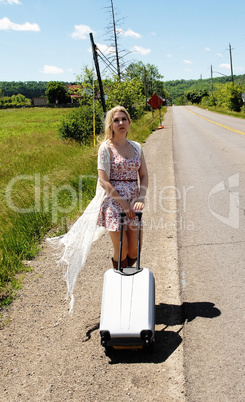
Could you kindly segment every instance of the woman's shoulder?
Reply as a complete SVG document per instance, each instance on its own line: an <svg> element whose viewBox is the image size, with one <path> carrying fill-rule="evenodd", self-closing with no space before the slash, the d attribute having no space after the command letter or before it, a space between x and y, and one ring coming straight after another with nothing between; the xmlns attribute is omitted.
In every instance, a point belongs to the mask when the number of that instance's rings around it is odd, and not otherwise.
<svg viewBox="0 0 245 402"><path fill-rule="evenodd" d="M110 140L106 140L102 142L99 147L99 152L104 151L108 151L109 141Z"/></svg>
<svg viewBox="0 0 245 402"><path fill-rule="evenodd" d="M109 140L105 140L102 142L101 143L100 145L99 148L103 148L108 146Z"/></svg>
<svg viewBox="0 0 245 402"><path fill-rule="evenodd" d="M141 154L142 147L140 143L136 141L131 140L127 140L137 149L137 151Z"/></svg>

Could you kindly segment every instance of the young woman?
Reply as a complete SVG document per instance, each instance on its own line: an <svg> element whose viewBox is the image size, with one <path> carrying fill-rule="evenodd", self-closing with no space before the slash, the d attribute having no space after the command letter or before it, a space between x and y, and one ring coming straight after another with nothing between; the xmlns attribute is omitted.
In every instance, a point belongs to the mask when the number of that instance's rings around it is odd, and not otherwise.
<svg viewBox="0 0 245 402"><path fill-rule="evenodd" d="M143 209L145 196L148 184L148 175L143 153L139 143L127 140L127 136L131 122L128 112L121 106L117 106L108 112L105 121L105 141L101 144L98 154L98 181L95 196L83 213L66 234L59 237L48 239L59 250L61 249L59 264L67 266L65 277L70 298L70 313L72 313L74 304L74 289L78 275L85 263L93 242L98 239L104 230L108 230L114 246L113 267L117 267L119 248L120 212L124 210L126 214L125 223L126 223L123 236L122 267L132 266L136 260L137 252L137 219L134 213Z"/></svg>
<svg viewBox="0 0 245 402"><path fill-rule="evenodd" d="M99 182L105 191L98 218L98 225L106 228L109 232L114 248L114 255L112 259L113 267L117 269L118 263L120 228L120 212L124 211L126 213L125 224L123 234L123 243L121 267L133 266L137 258L137 225L138 225L135 211L139 211L143 210L145 196L148 185L148 176L147 169L142 149L139 143L126 139L129 131L131 122L130 116L124 107L120 106L116 106L107 113L105 123L105 137L106 141L102 144L99 150L98 161L98 170Z"/></svg>

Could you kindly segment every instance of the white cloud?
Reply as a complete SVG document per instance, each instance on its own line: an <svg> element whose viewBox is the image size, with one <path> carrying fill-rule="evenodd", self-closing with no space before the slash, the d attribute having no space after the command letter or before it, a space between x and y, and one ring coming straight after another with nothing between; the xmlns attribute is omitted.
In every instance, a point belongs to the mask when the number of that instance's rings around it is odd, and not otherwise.
<svg viewBox="0 0 245 402"><path fill-rule="evenodd" d="M143 55L147 55L147 54L151 53L151 49L148 48L148 49L143 48L138 46L134 46L132 50L134 52L135 52L139 53Z"/></svg>
<svg viewBox="0 0 245 402"><path fill-rule="evenodd" d="M111 46L109 46L102 44L97 43L96 45L100 51L104 54L106 54L106 55L115 53L115 48Z"/></svg>
<svg viewBox="0 0 245 402"><path fill-rule="evenodd" d="M109 55L110 53L110 55L115 53L115 48L111 46L108 46L104 44L101 44L97 43L96 46L104 55ZM90 48L87 50L90 52L92 52L92 49Z"/></svg>
<svg viewBox="0 0 245 402"><path fill-rule="evenodd" d="M133 31L133 30L129 28L126 32L125 30L123 34L126 38L128 36L137 38L141 38L141 34L138 33Z"/></svg>
<svg viewBox="0 0 245 402"><path fill-rule="evenodd" d="M219 67L227 69L230 69L230 64L227 64L223 63L219 65Z"/></svg>
<svg viewBox="0 0 245 402"><path fill-rule="evenodd" d="M205 50L208 52L212 51L211 50L209 47L205 47Z"/></svg>
<svg viewBox="0 0 245 402"><path fill-rule="evenodd" d="M88 26L84 25L80 24L82 25L75 25L74 29L75 29L73 33L71 35L73 39L86 39L88 34L91 33L96 33Z"/></svg>
<svg viewBox="0 0 245 402"><path fill-rule="evenodd" d="M40 31L40 27L36 23L30 24L32 23L27 22L23 24L17 24L13 22L11 22L7 17L3 17L5 18L0 19L0 30L5 30L24 31L36 31L36 32Z"/></svg>
<svg viewBox="0 0 245 402"><path fill-rule="evenodd" d="M22 4L19 0L0 0L0 2L10 4L10 5L15 4L17 5Z"/></svg>
<svg viewBox="0 0 245 402"><path fill-rule="evenodd" d="M187 61L186 59L182 61L186 64L192 64L192 61L188 60Z"/></svg>
<svg viewBox="0 0 245 402"><path fill-rule="evenodd" d="M118 34L120 34L126 37L128 36L131 37L139 38L143 37L139 33L135 32L131 29L130 28L125 31L121 28L117 28L116 30Z"/></svg>
<svg viewBox="0 0 245 402"><path fill-rule="evenodd" d="M220 53L218 53L216 54L220 57L222 57L224 56Z"/></svg>
<svg viewBox="0 0 245 402"><path fill-rule="evenodd" d="M64 72L65 71L61 68L55 66L49 65L44 65L43 70L41 72L45 74L60 74Z"/></svg>
<svg viewBox="0 0 245 402"><path fill-rule="evenodd" d="M167 54L166 57L168 58L172 58L172 54Z"/></svg>

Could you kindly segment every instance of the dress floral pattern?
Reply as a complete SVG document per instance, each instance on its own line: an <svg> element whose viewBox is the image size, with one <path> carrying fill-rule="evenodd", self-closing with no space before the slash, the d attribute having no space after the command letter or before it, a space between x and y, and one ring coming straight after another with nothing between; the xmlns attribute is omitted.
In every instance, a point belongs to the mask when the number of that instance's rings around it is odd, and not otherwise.
<svg viewBox="0 0 245 402"><path fill-rule="evenodd" d="M141 162L140 155L134 146L134 150L135 156L131 159L127 159L121 156L111 143L108 142L108 146L111 151L111 156L110 181L119 193L122 196L133 206L139 195L138 178L138 172ZM120 231L120 212L123 212L121 205L114 199L107 194L106 193L102 202L98 218L98 225L104 227L109 231ZM124 220L125 224L129 224L135 227L138 223L138 218L131 220L125 218Z"/></svg>

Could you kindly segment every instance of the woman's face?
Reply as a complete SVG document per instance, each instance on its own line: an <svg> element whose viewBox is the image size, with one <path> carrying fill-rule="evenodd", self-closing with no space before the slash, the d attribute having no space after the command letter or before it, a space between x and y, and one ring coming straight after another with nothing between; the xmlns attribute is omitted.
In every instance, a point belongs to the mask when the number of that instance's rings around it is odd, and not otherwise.
<svg viewBox="0 0 245 402"><path fill-rule="evenodd" d="M126 114L123 112L115 112L112 119L112 123L111 127L114 132L114 136L116 136L120 135L120 136L124 135L126 136L129 130L130 126L130 124Z"/></svg>

